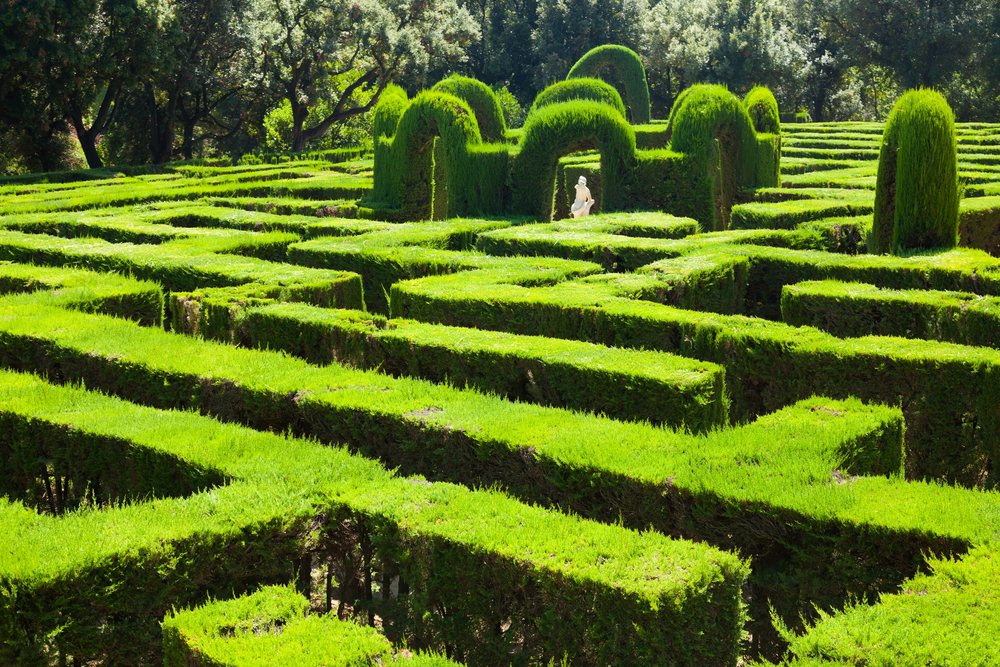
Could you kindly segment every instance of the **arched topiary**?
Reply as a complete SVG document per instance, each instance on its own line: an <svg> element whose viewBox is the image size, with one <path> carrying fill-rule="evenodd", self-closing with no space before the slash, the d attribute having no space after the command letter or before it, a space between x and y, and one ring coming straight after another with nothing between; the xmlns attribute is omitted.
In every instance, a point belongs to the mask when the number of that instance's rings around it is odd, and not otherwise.
<svg viewBox="0 0 1000 667"><path fill-rule="evenodd" d="M758 140L753 124L742 102L721 85L696 85L679 97L671 114L672 127L671 150L697 156L703 161L712 183L714 205L711 212L706 211L697 216L706 231L728 229L729 215L736 194L740 188L755 185L758 155Z"/></svg>
<svg viewBox="0 0 1000 667"><path fill-rule="evenodd" d="M942 95L932 89L909 90L897 102L886 123L881 144L876 189L874 223L868 242L869 251L876 254L895 253L914 249L949 248L957 246L959 197L957 166L957 149L953 113Z"/></svg>
<svg viewBox="0 0 1000 667"><path fill-rule="evenodd" d="M495 94L487 85L475 79L458 75L453 75L435 84L432 90L453 95L465 101L473 111L477 120L482 140L488 142L499 142L505 139L506 126L501 107Z"/></svg>
<svg viewBox="0 0 1000 667"><path fill-rule="evenodd" d="M553 104L538 110L525 126L520 151L512 167L513 213L533 216L542 220L551 220L556 173L559 158L571 152L595 148L601 153L602 210L609 211L624 208L628 202L627 188L633 172L635 159L635 134L621 114L609 105L587 100L578 100Z"/></svg>
<svg viewBox="0 0 1000 667"><path fill-rule="evenodd" d="M390 84L382 92L374 110L372 135L374 140L380 137L392 137L395 133L399 121L409 104L408 97L404 89L394 84Z"/></svg>
<svg viewBox="0 0 1000 667"><path fill-rule="evenodd" d="M750 90L745 97L743 103L757 132L761 133L780 134L780 122L778 105L774 96L767 87L757 86Z"/></svg>
<svg viewBox="0 0 1000 667"><path fill-rule="evenodd" d="M599 79L586 77L570 79L553 84L542 91L536 98L528 114L526 121L539 109L552 104L574 100L590 100L607 104L615 108L624 118L626 114L625 106L617 90L609 84Z"/></svg>
<svg viewBox="0 0 1000 667"><path fill-rule="evenodd" d="M646 124L650 122L650 97L644 67L638 55L632 50L620 45L603 45L590 50L574 64L567 75L567 79L585 77L598 77L600 70L608 66L614 70L625 89L626 103L632 114L632 122L636 124Z"/></svg>
<svg viewBox="0 0 1000 667"><path fill-rule="evenodd" d="M672 138L673 128L677 112L684 106L684 102L686 98L697 86L692 86L681 91L675 100L667 119L667 128L666 133L668 143Z"/></svg>
<svg viewBox="0 0 1000 667"><path fill-rule="evenodd" d="M470 171L463 168L468 158L468 146L482 143L475 115L466 102L452 95L439 92L426 91L417 95L410 103L399 122L395 135L391 142L391 152L383 170L387 186L384 194L373 191L365 202L382 209L399 209L396 220L425 220L431 218L434 186L433 142L435 138L440 136L455 187L449 188L449 210L463 208L455 202L466 184L460 181L461 175Z"/></svg>

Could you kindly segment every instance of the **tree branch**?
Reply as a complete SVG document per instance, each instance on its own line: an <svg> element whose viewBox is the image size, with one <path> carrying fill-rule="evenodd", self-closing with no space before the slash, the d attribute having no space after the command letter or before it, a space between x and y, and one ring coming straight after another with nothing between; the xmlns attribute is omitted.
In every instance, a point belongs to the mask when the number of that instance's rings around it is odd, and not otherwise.
<svg viewBox="0 0 1000 667"><path fill-rule="evenodd" d="M346 88L334 110L316 126L307 129L303 128L302 133L304 143L323 134L335 123L369 111L374 107L388 82L384 80L368 103L362 106L357 106L342 110L344 103L352 97L354 92L365 83L369 83L377 78L378 70L372 69Z"/></svg>

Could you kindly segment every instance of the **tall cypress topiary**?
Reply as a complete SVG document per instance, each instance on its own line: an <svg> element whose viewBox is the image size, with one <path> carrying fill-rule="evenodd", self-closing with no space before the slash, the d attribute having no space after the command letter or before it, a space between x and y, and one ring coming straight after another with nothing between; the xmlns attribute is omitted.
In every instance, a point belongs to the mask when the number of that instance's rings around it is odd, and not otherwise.
<svg viewBox="0 0 1000 667"><path fill-rule="evenodd" d="M635 52L624 46L607 44L590 50L575 63L567 75L567 79L586 77L597 77L602 69L609 66L613 69L624 86L627 105L632 114L632 122L636 124L646 124L650 122L650 102L648 85L644 68L640 58Z"/></svg>
<svg viewBox="0 0 1000 667"><path fill-rule="evenodd" d="M959 196L957 169L957 148L954 124L954 115L941 93L928 89L910 90L899 99L890 115L884 130L879 159L873 227L868 239L868 250L875 254L900 254L913 250L937 248L951 248L957 245Z"/></svg>

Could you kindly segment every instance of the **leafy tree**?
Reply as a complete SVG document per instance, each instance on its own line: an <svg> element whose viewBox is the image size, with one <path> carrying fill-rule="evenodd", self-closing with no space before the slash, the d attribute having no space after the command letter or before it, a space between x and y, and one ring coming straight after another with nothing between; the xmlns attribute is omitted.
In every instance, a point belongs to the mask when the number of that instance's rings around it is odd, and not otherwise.
<svg viewBox="0 0 1000 667"><path fill-rule="evenodd" d="M222 139L234 135L242 126L241 115L224 119L219 112L261 77L254 72L253 44L248 23L240 19L251 7L250 0L174 0L163 7L160 16L155 63L144 72L137 83L142 93L137 93L149 115L148 128L151 160L161 164L177 152L175 145L179 125L181 137L180 153L190 160L196 146L210 139Z"/></svg>
<svg viewBox="0 0 1000 667"><path fill-rule="evenodd" d="M356 115L340 123L333 124L328 132L311 140L306 147L310 149L327 149L343 147L359 146L370 142L373 110L365 113ZM263 120L264 136L264 148L270 151L288 151L292 149L294 139L293 132L293 117L290 103L285 98L279 107L269 112ZM333 106L345 87L359 75L353 71L337 77L332 77L326 82L331 88L318 91L316 106L312 108L312 113L320 117L327 117L331 112ZM357 93L359 103L366 104L375 91L371 89Z"/></svg>
<svg viewBox="0 0 1000 667"><path fill-rule="evenodd" d="M647 0L539 0L537 22L531 36L532 48L536 63L534 85L539 90L565 77L574 63L592 48L605 44L618 44L639 52L643 40L649 8Z"/></svg>
<svg viewBox="0 0 1000 667"><path fill-rule="evenodd" d="M382 90L400 75L424 71L437 59L459 64L465 57L463 49L476 37L476 26L467 10L459 7L454 0L420 0L410 3L387 3L376 0L259 0L257 16L260 50L263 54L263 70L267 73L273 96L289 101L292 117L293 150L301 151L307 142L323 134L334 124L370 110L375 105ZM344 87L326 114L313 120L310 115L319 102L319 94L327 78L357 73ZM370 88L376 92L364 103L359 102L355 94Z"/></svg>
<svg viewBox="0 0 1000 667"><path fill-rule="evenodd" d="M791 25L784 18L783 5L777 0L718 0L714 24L720 39L709 55L709 70L714 81L725 84L735 93L742 95L755 85L764 84L772 88L780 102L786 107L799 83L796 74L803 67L804 51L798 44Z"/></svg>
<svg viewBox="0 0 1000 667"><path fill-rule="evenodd" d="M8 127L5 162L18 163L27 169L49 171L63 167L72 140L67 121L68 111L78 99L79 89L86 85L85 76L74 69L87 58L87 32L94 33L101 23L97 15L103 8L96 0L19 0L9 3L9 9L0 14L0 122ZM94 96L92 92L86 95L88 106ZM76 76L68 77L66 71L72 71Z"/></svg>
<svg viewBox="0 0 1000 667"><path fill-rule="evenodd" d="M713 20L716 12L716 0L662 0L649 11L646 38L640 47L649 82L654 117L665 118L678 94L684 89L696 83L705 81L711 53L717 49L721 36Z"/></svg>
<svg viewBox="0 0 1000 667"><path fill-rule="evenodd" d="M983 37L989 35L989 21L996 5L995 0L817 0L817 10L828 30L844 41L859 63L872 63L895 71L903 88L941 86L977 52L995 49L996 43L983 43Z"/></svg>
<svg viewBox="0 0 1000 667"><path fill-rule="evenodd" d="M56 35L57 49L49 55L51 84L54 95L60 98L66 116L72 124L89 166L93 168L104 166L96 147L97 138L111 127L120 108L118 101L123 89L134 77L136 72L148 66L152 42L150 38L157 18L154 7L135 0L101 0L90 3L89 11L71 19L67 18Z"/></svg>
<svg viewBox="0 0 1000 667"><path fill-rule="evenodd" d="M743 94L755 85L769 85L783 107L795 108L802 84L802 75L806 68L806 49L801 46L794 15L778 0L663 0L650 10L645 41L642 48L657 116L664 116L680 91L696 83L709 82L724 84L736 93Z"/></svg>
<svg viewBox="0 0 1000 667"><path fill-rule="evenodd" d="M508 88L519 101L520 106L528 107L539 89L535 87L534 78L535 63L532 44L532 32L537 20L538 0L495 0L493 9L489 14L489 24L483 39L485 53L482 72L472 72L473 76L491 85Z"/></svg>
<svg viewBox="0 0 1000 667"><path fill-rule="evenodd" d="M974 50L970 58L959 67L948 81L941 86L942 90L960 122L982 121L980 122L1000 121L1000 3L995 3L983 23L983 33L978 38L979 47Z"/></svg>

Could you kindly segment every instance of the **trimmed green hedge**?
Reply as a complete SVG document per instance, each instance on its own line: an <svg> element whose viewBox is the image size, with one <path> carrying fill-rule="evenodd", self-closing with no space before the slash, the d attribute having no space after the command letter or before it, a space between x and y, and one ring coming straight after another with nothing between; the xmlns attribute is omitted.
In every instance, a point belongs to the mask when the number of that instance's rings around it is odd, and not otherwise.
<svg viewBox="0 0 1000 667"><path fill-rule="evenodd" d="M240 197L244 196L281 197L292 195L300 198L326 200L361 196L373 188L373 181L369 178L338 173L323 174L292 172L283 167L270 176L254 172L229 174L210 179L182 179L177 174L160 180L142 180L122 179L128 182L107 185L96 191L66 192L58 191L28 195L16 195L14 201L0 201L6 215L20 215L34 213L93 210L114 206L118 207L153 202L177 202L204 197Z"/></svg>
<svg viewBox="0 0 1000 667"><path fill-rule="evenodd" d="M332 617L309 614L309 602L291 586L272 586L233 600L211 602L195 609L173 612L163 621L164 667L189 667L193 664L232 667L255 667L266 664L270 667L359 667L363 664L391 665L400 662L417 667L444 667L457 664L440 655L395 651L388 640L375 629Z"/></svg>
<svg viewBox="0 0 1000 667"><path fill-rule="evenodd" d="M667 132L668 126L663 121L656 124L644 125L633 125L633 129L636 135L637 148L641 150L653 150L666 148L669 144L669 135Z"/></svg>
<svg viewBox="0 0 1000 667"><path fill-rule="evenodd" d="M174 242L157 246L135 245L128 243L113 244L96 239L69 240L4 231L0 231L0 259L59 266L88 268L92 270L117 272L159 282L165 290L184 292L206 287L229 287L253 284L281 290L291 290L315 295L317 305L329 305L359 309L364 304L360 276L281 264L235 255L217 255L214 251L224 252L237 250L244 245L256 243L254 235L233 235L230 239L222 238L220 243L202 239L193 244Z"/></svg>
<svg viewBox="0 0 1000 667"><path fill-rule="evenodd" d="M728 511L727 496L770 498L803 473L785 468L781 485L765 482L778 476L764 469L758 484L745 485L739 466L714 468L711 460L734 460L727 448L759 442L775 465L787 455L773 450L775 439L806 448L794 460L801 464L805 452L815 457L805 480L824 479L832 469L895 474L901 463L901 423L897 412L815 400L745 431L726 431L712 435L714 445L658 429L503 401L466 392L332 367L320 370L281 356L201 343L113 320L88 323L36 305L17 321L25 333L46 318L60 317L64 330L17 336L20 358L49 369L65 379L86 377L89 386L117 393L126 392L131 400L196 407L225 419L247 420L256 426L278 430L301 428L325 441L340 441L385 459L388 465L453 476L478 485L498 481L525 498L561 505L567 503L580 512L643 527L653 525L672 533L688 513L724 511L708 534L734 533L725 515L732 510L741 515L749 508L736 498ZM769 599L797 613L809 607L795 592L760 581L759 604ZM662 481L692 466L692 472L670 483L705 500L675 505ZM823 539L794 567L829 564L828 542ZM707 483L709 474L735 475L720 499ZM822 593L835 598L856 584L837 579L837 586ZM794 493L778 501L780 506L803 502L801 486ZM914 559L926 543L908 544L900 547ZM790 521L802 526L805 504L792 511ZM131 350L126 356L101 352L95 343L113 350ZM51 341L39 347L28 341L40 334ZM43 348L57 353L47 362L42 362ZM785 424L780 431L797 437L775 436L775 424ZM707 445L723 449L705 459ZM83 429L83 418L74 413L73 425ZM758 607L757 619L767 619L766 608ZM847 414L861 419L829 421ZM158 377L162 386L153 387L148 379ZM124 335L132 341L127 348L119 342ZM878 566L878 578L886 575L885 565ZM525 539L535 539L533 531L524 531ZM752 541L745 543L752 551L760 546Z"/></svg>
<svg viewBox="0 0 1000 667"><path fill-rule="evenodd" d="M530 119L532 115L542 108L555 103L576 100L589 100L610 105L620 112L623 118L626 116L626 109L621 97L615 88L599 79L589 78L575 78L558 82L544 89L535 99L526 118Z"/></svg>
<svg viewBox="0 0 1000 667"><path fill-rule="evenodd" d="M298 234L282 231L266 231L254 232L231 229L177 228L164 224L148 223L142 220L142 216L98 216L70 214L37 214L0 221L0 227L29 234L42 234L67 238L89 238L102 239L112 243L126 243L140 245L169 244L170 248L189 248L211 253L237 254L275 262L284 262L287 245L301 240ZM172 216L185 209L173 209L166 212Z"/></svg>
<svg viewBox="0 0 1000 667"><path fill-rule="evenodd" d="M410 638L411 646L445 649L468 664L495 664L519 645L518 661L540 663L569 651L581 665L631 664L638 658L654 662L676 660L699 665L736 665L745 611L739 597L748 567L735 556L649 532L639 533L525 505L502 494L390 476L381 466L318 443L235 427L189 413L156 411L79 389L46 385L35 377L3 372L0 377L5 427L0 435L12 459L35 464L39 452L59 469L73 468L78 454L90 451L120 466L128 462L102 452L110 447L153 452L223 474L231 483L187 497L69 514L59 518L25 514L23 506L0 500L1 524L9 536L0 563L0 657L7 665L33 659L52 644L63 653L87 660L104 658L122 666L156 658L158 621L170 607L288 577L290 561L307 562L315 555L361 580L341 582L341 601L354 606L354 616L381 615L385 632ZM378 581L384 589L396 576L402 579L398 596L380 600L367 592ZM494 630L505 621L511 634ZM430 420L411 414L414 425Z"/></svg>
<svg viewBox="0 0 1000 667"><path fill-rule="evenodd" d="M777 185L780 157L780 135L765 135L758 137L751 118L744 104L722 86L696 85L679 95L671 112L671 150L695 156L699 163L698 169L708 174L712 194L704 209L692 216L699 220L707 231L729 229L730 211L739 190L745 188Z"/></svg>
<svg viewBox="0 0 1000 667"><path fill-rule="evenodd" d="M697 155L679 153L665 149L638 152L635 173L635 185L630 194L630 202L637 208L658 210L698 220L700 230L712 229L715 206L712 187L715 181L713 172L706 168L703 160Z"/></svg>
<svg viewBox="0 0 1000 667"><path fill-rule="evenodd" d="M783 288L781 304L783 320L795 326L814 326L840 338L876 335L936 340L968 345L1000 348L1000 298L965 293L922 290L888 290L861 283L841 283L834 280L787 285Z"/></svg>
<svg viewBox="0 0 1000 667"><path fill-rule="evenodd" d="M355 311L334 311L301 305L279 304L249 310L241 321L235 339L246 346L285 351L317 364L342 363L358 368L377 370L398 377L415 377L470 388L515 400L599 413L618 419L639 419L699 433L726 425L726 398L721 367L656 352L616 349L579 342L439 326L403 320L388 321Z"/></svg>
<svg viewBox="0 0 1000 667"><path fill-rule="evenodd" d="M661 145L672 130L672 149L636 154L636 133L614 107L590 100L557 101L589 91L603 100L615 92L603 82L575 80L559 83L541 94L515 144L482 142L473 111L456 97L438 92L423 92L407 106L394 136L375 137L375 174L373 191L361 200L357 217L395 221L441 219L457 216L515 214L550 222L553 217L552 188L560 176L559 160L568 154L597 148L600 154L600 210L613 211L633 207L657 209L695 218L709 229L726 229L736 193L742 188L778 185L782 141L779 134L757 134L743 103L720 87L703 86L690 89L679 96L669 124L643 128L644 144ZM562 182L555 212L561 215L568 190ZM767 90L756 91L755 97L766 101ZM467 81L470 90L480 85Z"/></svg>
<svg viewBox="0 0 1000 667"><path fill-rule="evenodd" d="M835 217L870 216L874 210L874 204L867 198L854 200L842 199L817 199L789 200L777 202L757 202L734 205L731 212L730 229L794 229L803 223Z"/></svg>
<svg viewBox="0 0 1000 667"><path fill-rule="evenodd" d="M146 326L161 327L163 322L164 308L164 295L161 287L158 283L127 278L113 274L94 273L89 271L69 268L53 268L4 262L0 263L0 294L47 292L48 298L67 307L86 312L101 313L132 320Z"/></svg>
<svg viewBox="0 0 1000 667"><path fill-rule="evenodd" d="M608 44L592 48L574 64L567 75L567 79L586 77L598 77L605 68L611 68L624 88L629 110L632 116L631 121L635 124L648 124L650 120L650 106L649 93L644 66L637 53L626 47L617 45Z"/></svg>
<svg viewBox="0 0 1000 667"><path fill-rule="evenodd" d="M375 140L381 137L392 138L395 134L400 120L409 104L408 97L404 89L394 84L390 84L383 91L374 109L372 135Z"/></svg>
<svg viewBox="0 0 1000 667"><path fill-rule="evenodd" d="M959 210L959 234L961 246L984 250L994 256L1000 256L1000 196L962 199Z"/></svg>
<svg viewBox="0 0 1000 667"><path fill-rule="evenodd" d="M994 529L973 518L982 494L954 488L906 483L896 477L902 462L901 427L898 411L866 408L857 403L813 399L741 429L712 434L697 444L669 432L528 406L517 406L463 392L333 368L317 370L280 356L211 345L132 326L119 320L85 321L88 316L49 309L37 300L30 304L4 303L3 339L16 346L18 362L49 369L64 379L87 378L88 386L128 393L130 399L198 406L223 418L251 421L278 430L298 426L328 442L331 435L384 457L391 466L427 465L436 472L462 467L470 445L482 453L492 473L479 468L480 482L499 481L528 498L570 506L585 513L688 534L752 554L766 545L772 563L754 575L757 619L765 619L768 600L791 620L814 601L826 607L850 594L868 596L888 589L919 568L926 550L959 552ZM788 570L810 578L806 597L777 583ZM773 560L774 541L792 546L795 553ZM860 569L846 569L838 553L864 559ZM78 431L85 426L77 401L71 419ZM530 468L522 473L504 451L510 451ZM160 381L145 397L135 390L154 386L143 375ZM765 626L753 626L758 642L765 636ZM855 480L852 475L889 475ZM221 444L229 457L232 448L227 440ZM548 430L556 419L564 428ZM294 460L313 460L290 452ZM775 449L775 442L795 450ZM59 320L58 330L45 322Z"/></svg>
<svg viewBox="0 0 1000 667"><path fill-rule="evenodd" d="M951 248L957 245L959 198L954 115L941 93L931 90L910 90L898 100L887 121L880 150L876 192L874 225L869 240L869 251L875 254L899 254L909 250L936 248Z"/></svg>
<svg viewBox="0 0 1000 667"><path fill-rule="evenodd" d="M1000 558L994 546L983 546L972 550L961 559L935 558L930 562L930 570L905 583L897 593L882 595L879 603L872 606L855 604L832 616L824 614L819 622L799 636L789 631L784 633L791 645L790 656L782 664L797 667L820 667L886 665L940 666L955 665L986 667L997 665L996 637L1000 634L1000 616L996 612L1000 599Z"/></svg>
<svg viewBox="0 0 1000 667"><path fill-rule="evenodd" d="M938 478L971 485L996 483L990 462L1000 457L994 443L1000 430L1000 385L994 384L1000 361L993 351L898 339L873 338L844 341L811 329L798 329L776 322L679 310L628 298L633 293L665 304L689 294L705 302L702 308L732 308L745 302L747 312L779 313L780 287L809 279L865 280L885 287L996 291L1000 286L995 260L969 250L916 260L855 257L747 245L715 246L716 258L688 255L650 265L651 275L636 286L634 277L597 276L544 288L514 285L499 272L484 271L422 279L392 286L392 314L429 322L584 340L611 345L665 350L722 364L727 368L726 384L732 398L731 414L737 419L761 415L820 391L893 403L901 400L907 414L908 474L913 478ZM664 242L676 246L693 241ZM975 429L965 425L974 418Z"/></svg>
<svg viewBox="0 0 1000 667"><path fill-rule="evenodd" d="M491 256L543 256L595 262L602 265L606 271L629 272L660 259L678 255L661 240L688 237L696 231L697 223L691 219L660 215L671 222L658 229L661 238L645 238L639 235L619 236L618 227L612 222L605 222L605 218L617 214L604 214L599 216L589 216L581 221L567 221L548 224L519 226L478 234L476 248Z"/></svg>
<svg viewBox="0 0 1000 667"><path fill-rule="evenodd" d="M476 237L479 233L508 226L512 223L505 220L478 220L472 219L443 222L395 225L389 230L347 239L316 239L289 246L289 261L299 265L331 270L350 271L344 267L354 267L363 277L364 304L370 312L388 314L388 294L392 284L400 280L496 264L496 260L487 257L465 255L459 258L445 250L468 250L474 247Z"/></svg>
<svg viewBox="0 0 1000 667"><path fill-rule="evenodd" d="M443 92L423 91L409 103L392 138L381 137L376 140L375 188L360 201L359 217L396 221L429 220L435 217L435 208L440 209L437 217L456 217L470 215L497 215L505 210L507 176L510 170L510 144L483 143L475 115L467 103L458 97ZM439 201L435 207L435 188L447 190L447 202Z"/></svg>
<svg viewBox="0 0 1000 667"><path fill-rule="evenodd" d="M750 90L744 98L743 102L749 114L756 132L764 134L781 134L781 127L777 102L769 88L757 86Z"/></svg>
<svg viewBox="0 0 1000 667"><path fill-rule="evenodd" d="M391 144L391 154L385 164L387 169L385 201L386 207L401 209L402 219L430 219L435 182L432 143L437 135L443 140L446 159L450 164L448 171L455 180L449 189L449 208L458 208L461 180L467 158L467 145L482 143L476 118L468 104L456 96L438 92L426 91L416 96L409 104L401 118ZM381 193L372 192L373 199Z"/></svg>
<svg viewBox="0 0 1000 667"><path fill-rule="evenodd" d="M493 91L485 84L475 79L454 74L449 77L437 83L431 90L449 94L464 100L475 114L481 137L484 142L497 143L504 141L507 129L504 117L499 103Z"/></svg>

